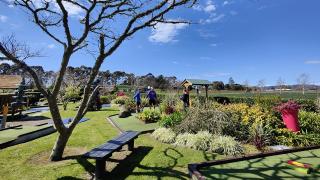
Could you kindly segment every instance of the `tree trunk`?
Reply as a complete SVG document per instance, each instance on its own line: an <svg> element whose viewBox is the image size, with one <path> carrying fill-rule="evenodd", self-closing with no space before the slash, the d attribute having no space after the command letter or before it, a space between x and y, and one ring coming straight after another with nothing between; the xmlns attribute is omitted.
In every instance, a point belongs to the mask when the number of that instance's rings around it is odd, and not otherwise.
<svg viewBox="0 0 320 180"><path fill-rule="evenodd" d="M66 133L60 134L60 132L53 148L50 156L50 160L53 161L58 161L62 159L63 153L69 138L70 138L71 132L72 131L67 130Z"/></svg>

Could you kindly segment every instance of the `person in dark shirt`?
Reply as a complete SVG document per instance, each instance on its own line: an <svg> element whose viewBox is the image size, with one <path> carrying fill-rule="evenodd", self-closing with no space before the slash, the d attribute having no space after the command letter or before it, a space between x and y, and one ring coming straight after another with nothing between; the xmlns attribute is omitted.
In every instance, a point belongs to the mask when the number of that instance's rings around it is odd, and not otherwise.
<svg viewBox="0 0 320 180"><path fill-rule="evenodd" d="M136 112L139 113L140 112L141 104L141 96L140 89L137 89L135 93L133 98L134 98L136 105Z"/></svg>
<svg viewBox="0 0 320 180"><path fill-rule="evenodd" d="M182 100L184 104L184 107L187 108L190 106L189 97L189 91L188 93L187 89L184 89L183 95L182 96Z"/></svg>
<svg viewBox="0 0 320 180"><path fill-rule="evenodd" d="M150 109L152 106L155 110L155 107L157 103L157 95L152 86L149 92L148 91L147 97L149 100Z"/></svg>

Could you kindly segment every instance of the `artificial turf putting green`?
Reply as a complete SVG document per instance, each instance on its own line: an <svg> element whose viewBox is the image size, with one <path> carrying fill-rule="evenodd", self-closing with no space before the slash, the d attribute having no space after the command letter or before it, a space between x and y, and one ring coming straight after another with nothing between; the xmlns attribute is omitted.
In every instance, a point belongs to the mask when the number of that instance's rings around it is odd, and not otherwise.
<svg viewBox="0 0 320 180"><path fill-rule="evenodd" d="M222 165L212 166L200 169L202 174L209 179L291 179L320 179L320 148L315 150L305 151L293 153L286 154L254 159L250 160L224 164ZM289 168L287 165L287 160L294 160L303 163L307 163L312 165L315 171L310 174L304 174Z"/></svg>
<svg viewBox="0 0 320 180"><path fill-rule="evenodd" d="M159 127L157 123L148 123L146 124L138 119L136 116L138 115L136 114L132 114L132 115L126 118L119 118L118 116L114 116L110 117L115 124L121 129L125 131L131 130L138 131L148 131L153 130Z"/></svg>
<svg viewBox="0 0 320 180"><path fill-rule="evenodd" d="M13 140L17 138L22 135L32 132L42 129L52 126L53 125L43 125L41 126L23 126L15 128L5 130L1 131L0 132L0 144L8 142Z"/></svg>

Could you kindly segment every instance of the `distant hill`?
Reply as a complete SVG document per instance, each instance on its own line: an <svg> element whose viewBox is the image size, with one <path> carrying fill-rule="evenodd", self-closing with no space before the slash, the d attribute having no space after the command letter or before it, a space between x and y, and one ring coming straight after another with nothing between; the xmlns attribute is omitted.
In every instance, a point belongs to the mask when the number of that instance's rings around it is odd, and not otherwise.
<svg viewBox="0 0 320 180"><path fill-rule="evenodd" d="M300 90L301 89L301 85L287 85L286 84L285 89L297 90ZM320 90L320 86L318 85L306 85L305 88L307 90L318 90L316 89ZM278 89L278 86L266 86L265 89L267 90L271 90Z"/></svg>

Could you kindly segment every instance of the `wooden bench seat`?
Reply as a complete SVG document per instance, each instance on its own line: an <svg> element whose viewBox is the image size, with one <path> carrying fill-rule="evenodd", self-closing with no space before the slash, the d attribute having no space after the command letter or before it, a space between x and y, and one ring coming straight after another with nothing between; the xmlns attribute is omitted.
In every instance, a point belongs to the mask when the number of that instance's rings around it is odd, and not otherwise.
<svg viewBox="0 0 320 180"><path fill-rule="evenodd" d="M133 151L134 147L134 140L139 136L140 132L134 131L126 131L117 137L96 148L95 148L88 152L83 155L84 158L91 159L95 159L96 161L95 179L100 179L102 178L105 171L106 163L106 159L112 156L112 153L121 150L124 145L128 145L128 149L129 151Z"/></svg>

